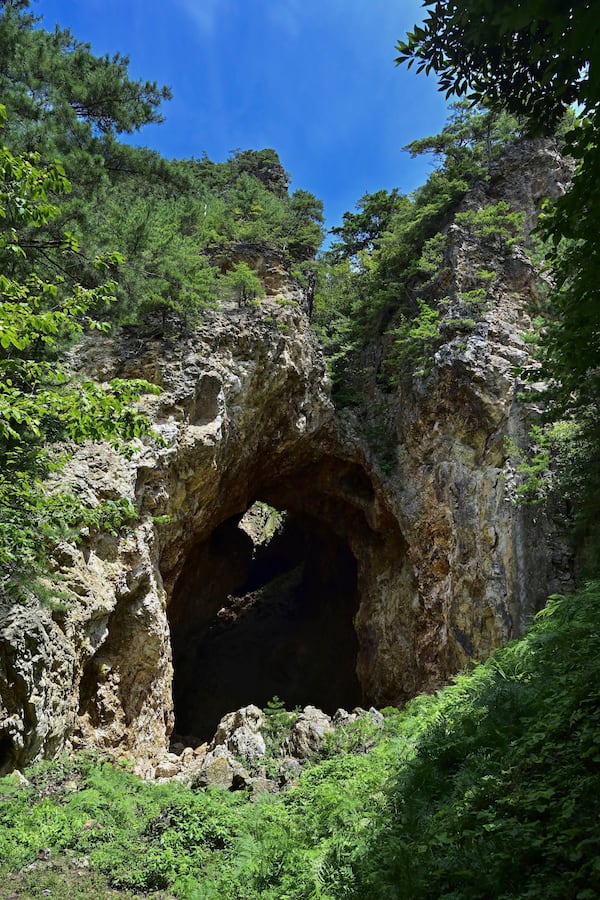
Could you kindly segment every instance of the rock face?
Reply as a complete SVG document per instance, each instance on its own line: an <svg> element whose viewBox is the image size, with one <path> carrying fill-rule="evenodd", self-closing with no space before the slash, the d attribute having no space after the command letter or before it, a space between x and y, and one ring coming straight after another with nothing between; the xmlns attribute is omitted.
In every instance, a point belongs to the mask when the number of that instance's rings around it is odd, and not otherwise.
<svg viewBox="0 0 600 900"><path fill-rule="evenodd" d="M569 555L549 514L513 506L507 499L506 435L524 441L530 409L516 398L521 386L513 369L529 364L522 334L532 327L523 303L536 297L537 279L522 250L499 256L456 228L450 232L447 263L455 292L468 289L475 256L497 272L493 301L471 333L451 336L438 350L430 373L378 402L392 441L385 467L378 446L365 438L365 423L378 423L372 408L338 417L331 402L325 366L301 308L269 299L256 307L208 313L194 335L149 337L136 332L81 345L74 364L98 378L143 377L162 386L162 395L142 400L162 442L141 445L130 460L103 444L79 447L61 479L94 502L127 496L140 510L140 523L122 537L91 533L77 546L62 544L55 553L55 583L67 599L48 607L17 607L0 611L0 764L6 771L66 747L96 746L167 766L169 734L195 696L218 692L223 676L218 667L209 676L200 664L208 636L230 618L234 624L250 614L239 598L259 589L278 573L298 572L297 604L286 609L288 636L252 644L247 667L265 662L265 692L270 672L297 660L309 674L316 656L328 656L356 674L357 705L400 704L420 690L433 690L461 667L520 633L549 593L569 587ZM277 563L266 557L259 577L251 564L258 551L235 524L257 500L286 513L300 526L305 555L288 559L285 541ZM569 174L547 144L521 151L518 186L500 170L491 187L517 199L532 223L538 199L559 191ZM257 730L242 723L239 738L247 749ZM214 745L214 777L229 764ZM339 567L353 571L350 580L326 581ZM176 684L185 685L173 703L173 665ZM351 701L331 702L328 714ZM310 625L311 596L318 611Z"/></svg>
<svg viewBox="0 0 600 900"><path fill-rule="evenodd" d="M516 373L532 365L524 338L533 328L530 317L539 297L540 279L522 246L507 250L500 241L478 238L455 223L449 227L443 270L446 280L443 288L450 298L459 298L478 285L477 274L482 268L495 273L491 296L475 327L459 333L448 324L470 313L458 300L448 308L440 327L449 329L448 340L437 350L430 373L402 387L385 411L393 432L394 466L384 488L407 545L406 554L414 580L411 606L397 599L403 594L393 587L385 601L364 595L356 622L357 631L368 633L386 662L384 678L368 652L359 655L359 677L370 701L382 706L393 693L393 685L403 684L406 694L438 688L449 674L489 655L493 649L521 633L550 592L571 587L570 552L550 511L508 503L514 473L507 461L506 437L525 447L535 408L517 399L526 386ZM517 144L493 169L489 183L478 185L464 200L462 210L482 208L486 203L507 200L515 210L523 213L527 247L543 198L562 194L573 170L548 140ZM405 621L403 632L411 637L402 649L390 621Z"/></svg>

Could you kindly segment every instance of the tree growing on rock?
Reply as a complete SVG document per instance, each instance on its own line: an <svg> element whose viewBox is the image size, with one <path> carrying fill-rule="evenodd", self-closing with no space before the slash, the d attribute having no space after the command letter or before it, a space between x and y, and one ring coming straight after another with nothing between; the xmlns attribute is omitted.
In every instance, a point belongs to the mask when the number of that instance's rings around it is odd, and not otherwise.
<svg viewBox="0 0 600 900"><path fill-rule="evenodd" d="M252 300L256 299L264 294L264 290L262 282L256 271L252 269L245 262L240 262L230 271L222 275L219 280L221 286L228 297L237 301L240 306L246 305Z"/></svg>

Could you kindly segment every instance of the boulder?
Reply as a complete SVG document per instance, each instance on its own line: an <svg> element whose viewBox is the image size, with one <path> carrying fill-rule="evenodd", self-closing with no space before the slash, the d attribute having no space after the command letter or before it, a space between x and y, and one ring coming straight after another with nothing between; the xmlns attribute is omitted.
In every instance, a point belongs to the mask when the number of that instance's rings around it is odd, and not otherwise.
<svg viewBox="0 0 600 900"><path fill-rule="evenodd" d="M192 782L193 787L204 787L217 786L232 790L240 789L250 784L251 780L247 771L222 745L208 752Z"/></svg>
<svg viewBox="0 0 600 900"><path fill-rule="evenodd" d="M250 705L228 714L222 718L214 738L210 745L210 750L223 746L232 754L243 758L249 761L264 757L266 753L266 745L260 729L265 723L264 713L256 706Z"/></svg>
<svg viewBox="0 0 600 900"><path fill-rule="evenodd" d="M314 756L318 751L325 734L334 731L331 718L322 711L312 706L306 706L293 727L290 735L285 744L285 749L288 754L298 759L308 759Z"/></svg>

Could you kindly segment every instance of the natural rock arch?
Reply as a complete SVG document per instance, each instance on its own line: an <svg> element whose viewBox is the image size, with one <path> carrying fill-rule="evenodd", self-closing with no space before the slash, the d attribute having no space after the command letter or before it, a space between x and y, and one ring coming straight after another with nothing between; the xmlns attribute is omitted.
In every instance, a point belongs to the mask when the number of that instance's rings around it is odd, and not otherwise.
<svg viewBox="0 0 600 900"><path fill-rule="evenodd" d="M271 587L271 600L284 595L282 614L271 618L271 625L278 633L278 647L269 647L269 626L262 628L264 665L274 664L287 645L288 655L282 676L266 673L264 683L253 673L255 694L230 690L223 693L238 700L233 707L252 702L262 704L276 694L293 706L312 703L332 712L339 706L399 704L413 694L418 683L412 636L414 632L414 585L403 539L397 522L381 504L378 491L362 465L331 455L317 453L312 441L298 443L296 451L279 464L263 467L246 479L247 495L236 512L214 528L203 528L201 539L192 539L174 586L169 613L174 654L176 710L184 705L212 711L208 718L214 725L219 700L212 701L220 682L232 682L226 671L219 671L216 658L210 671L214 683L201 683L209 671L207 660L194 662L202 642L226 647L227 594L243 595L254 587ZM242 514L257 498L288 513L287 524L279 538L279 550L290 558L280 567L280 575L292 576L292 583L277 585L259 575L252 563L252 543L237 526ZM372 608L389 604L394 597L393 652L382 665L381 636L377 634ZM248 653L262 652L256 643L261 629L247 628ZM179 712L177 730L189 731L197 717ZM297 617L294 626L286 632L284 621L286 612ZM194 690L213 695L204 699L194 695ZM221 611L221 629L215 621ZM231 710L220 705L221 714Z"/></svg>
<svg viewBox="0 0 600 900"><path fill-rule="evenodd" d="M358 642L353 622L358 606L356 562L346 542L320 521L287 511L277 531L262 543L254 543L243 527L245 518L233 517L214 530L210 538L192 551L180 576L168 611L173 655L175 730L181 734L210 740L223 714L252 703L263 708L274 695L284 701L288 709L314 704L332 714L339 707L352 708L361 702L362 694L356 672Z"/></svg>
<svg viewBox="0 0 600 900"><path fill-rule="evenodd" d="M51 755L65 745L103 747L151 761L165 752L174 725L171 630L185 629L187 604L177 586L195 554L223 524L241 517L257 499L289 513L319 542L321 556L338 555L352 569L353 599L344 622L356 645L344 655L355 669L360 699L376 706L401 703L421 690L434 690L462 666L516 635L550 592L569 588L569 555L548 518L509 506L505 499L503 438L525 434L525 413L515 398L514 363L525 354L517 337L524 318L517 301L507 291L500 308L457 356L450 346L441 348L426 388L390 399L387 414L393 452L392 467L385 472L352 416L338 417L332 407L324 365L301 310L265 301L261 308L208 315L197 331L170 343L163 337L141 343L138 334L86 344L78 351L81 369L100 378L143 377L161 384L164 394L144 401L164 445L144 448L128 460L103 444L80 447L61 479L98 500L128 497L140 510L140 523L122 539L93 534L79 548L65 542L55 552L55 572L61 588L74 598L66 608L10 609L0 623L0 698L3 705L0 738L4 768L23 765L40 755ZM175 662L180 671L186 645L175 639Z"/></svg>
<svg viewBox="0 0 600 900"><path fill-rule="evenodd" d="M289 336L246 311L237 313L238 326L220 333L220 344L211 361L201 360L197 342L191 360L179 347L160 373L168 393L148 404L170 447L134 461L128 475L146 523L117 552L122 574L111 573L116 599L103 622L103 632L84 664L78 683L77 742L122 746L142 756L166 740L174 725L172 679L175 665L175 707L183 730L200 730L202 724L185 719L184 708L202 705L202 697L212 693L193 659L231 591L240 593L251 576L235 566L237 521L257 499L287 513L297 538L309 548L299 561L304 573L294 590L303 599L293 608L299 617L312 606L313 622L295 640L285 637L292 656L305 657L336 642L346 648L337 661L303 670L289 665L283 681L259 688L262 696L246 698L259 703L279 692L290 704L318 702L334 711L336 705L400 703L416 691L419 683L412 640L414 629L414 583L398 521L390 511L377 476L371 471L359 446L340 439L319 359L299 312L277 309L278 319L294 323L297 333ZM158 377L152 353L147 350L125 374ZM394 629L387 634L374 622L373 607L385 607L394 618ZM303 679L323 689L322 701L303 692ZM198 581L208 580L219 587L198 592ZM328 602L328 594L346 594L345 600ZM335 578L327 571L328 561L341 572ZM123 371L123 347L119 348L118 371ZM213 551L219 540L226 542L222 554ZM182 357L188 365L182 373L179 368ZM218 712L228 712L228 699ZM216 710L207 718L214 724Z"/></svg>

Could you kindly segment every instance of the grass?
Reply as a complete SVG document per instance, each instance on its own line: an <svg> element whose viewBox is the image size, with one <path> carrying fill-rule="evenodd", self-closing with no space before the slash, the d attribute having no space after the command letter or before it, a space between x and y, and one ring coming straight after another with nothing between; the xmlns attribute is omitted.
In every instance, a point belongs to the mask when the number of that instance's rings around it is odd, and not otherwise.
<svg viewBox="0 0 600 900"><path fill-rule="evenodd" d="M14 777L0 779L0 898L51 896L75 898L123 897L186 898L193 900L343 900L435 898L534 898L590 900L599 896L600 860L600 583L592 583L570 597L553 598L528 634L432 697L419 697L402 712L387 710L383 729L359 721L324 744L323 756L306 770L296 786L282 794L257 796L215 789L194 791L177 784L142 783L121 766L90 756L41 764L26 773L30 785L21 786Z"/></svg>

